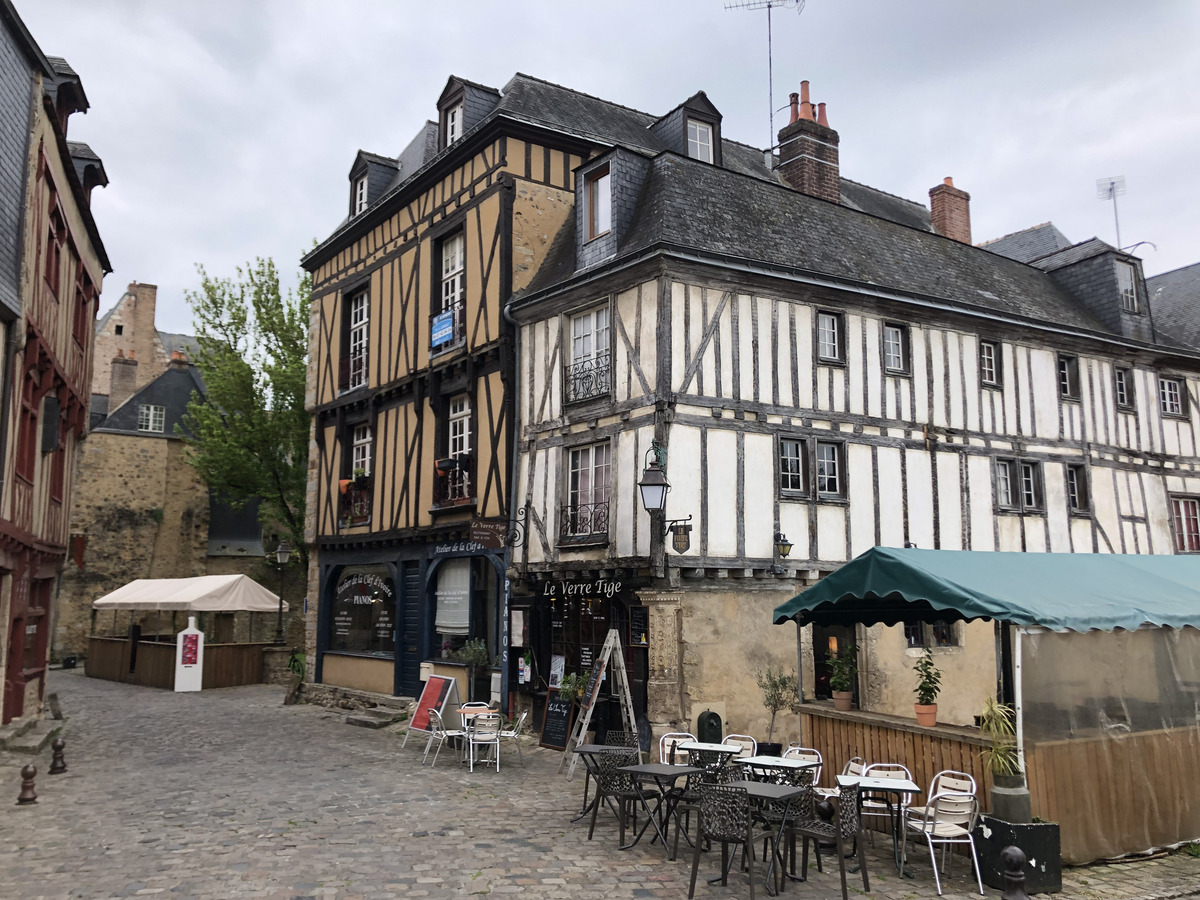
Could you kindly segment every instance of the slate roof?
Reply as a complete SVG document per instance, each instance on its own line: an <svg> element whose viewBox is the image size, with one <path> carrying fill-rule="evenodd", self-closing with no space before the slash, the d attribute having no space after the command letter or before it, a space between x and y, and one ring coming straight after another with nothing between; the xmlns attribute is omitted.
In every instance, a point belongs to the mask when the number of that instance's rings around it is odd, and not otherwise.
<svg viewBox="0 0 1200 900"><path fill-rule="evenodd" d="M170 333L158 331L158 335L169 357L173 351L179 351L185 354L189 361L196 361L199 350L199 343L197 338L193 335Z"/></svg>
<svg viewBox="0 0 1200 900"><path fill-rule="evenodd" d="M633 221L615 258L629 257L663 242L690 250L864 283L883 289L938 298L962 305L1100 332L1108 330L1041 270L984 252L972 246L802 194L781 185L742 176L674 154L662 154L652 161ZM565 272L574 269L573 217L555 240L549 257L526 293L532 294L561 281Z"/></svg>
<svg viewBox="0 0 1200 900"><path fill-rule="evenodd" d="M1049 221L1032 227L981 243L978 246L991 252L1022 262L1030 262L1071 246L1071 242Z"/></svg>
<svg viewBox="0 0 1200 900"><path fill-rule="evenodd" d="M1200 262L1146 279L1146 284L1152 316L1160 333L1169 334L1176 340L1191 348L1200 350Z"/></svg>
<svg viewBox="0 0 1200 900"><path fill-rule="evenodd" d="M1111 252L1115 252L1116 248L1097 238L1092 238L1080 243L1068 246L1056 252L1032 260L1031 264L1046 271L1051 271Z"/></svg>
<svg viewBox="0 0 1200 900"><path fill-rule="evenodd" d="M843 177L840 181L840 192L842 204L851 208L904 225L926 231L932 231L930 210L920 203L902 198L850 180Z"/></svg>
<svg viewBox="0 0 1200 900"><path fill-rule="evenodd" d="M97 433L121 433L156 438L179 439L175 432L175 425L181 422L188 402L193 392L205 393L205 387L196 367L190 364L186 366L172 365L162 374L135 393L91 430ZM163 433L138 431L138 411L141 404L164 406L164 429Z"/></svg>

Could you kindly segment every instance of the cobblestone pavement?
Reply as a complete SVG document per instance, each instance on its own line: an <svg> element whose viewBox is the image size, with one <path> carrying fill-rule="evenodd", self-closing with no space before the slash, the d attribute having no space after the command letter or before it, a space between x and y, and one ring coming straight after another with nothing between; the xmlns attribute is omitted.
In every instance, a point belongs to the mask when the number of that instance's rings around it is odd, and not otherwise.
<svg viewBox="0 0 1200 900"><path fill-rule="evenodd" d="M38 805L15 807L19 781L13 762L0 766L0 898L97 898L166 895L173 898L294 897L332 898L445 897L522 895L573 900L686 897L691 856L667 863L658 843L619 851L613 817L602 818L590 843L585 825L570 823L581 802L582 782L556 774L559 754L524 743L525 768L508 749L500 770L467 771L444 753L435 770L419 764L423 742L414 738L401 750L402 731L347 727L338 714L316 706L282 707L282 687L260 686L180 694L97 681L72 672L53 672L51 683L70 719L66 729L68 774L48 776L49 753L38 759ZM1159 860L1070 870L1062 900L1114 900L1200 896L1200 860L1177 854ZM914 879L901 881L889 867L887 840L882 838L868 860L874 897L889 900L936 897L926 853L913 853ZM840 897L836 866L786 890L792 898ZM747 881L734 877L727 888L703 883L718 865L711 854L702 856L697 897L748 897ZM955 900L973 896L968 865L956 859L945 897Z"/></svg>

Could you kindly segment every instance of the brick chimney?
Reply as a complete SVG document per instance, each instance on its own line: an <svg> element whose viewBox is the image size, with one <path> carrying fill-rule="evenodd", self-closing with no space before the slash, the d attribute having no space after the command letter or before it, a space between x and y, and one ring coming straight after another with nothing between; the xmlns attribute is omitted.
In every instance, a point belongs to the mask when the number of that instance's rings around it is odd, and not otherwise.
<svg viewBox="0 0 1200 900"><path fill-rule="evenodd" d="M117 350L117 356L111 361L111 377L107 411L110 415L135 393L137 389L138 364L133 351L126 357L122 350Z"/></svg>
<svg viewBox="0 0 1200 900"><path fill-rule="evenodd" d="M931 203L931 223L935 232L956 241L968 244L972 244L969 207L970 195L954 186L951 177L946 177L943 183L932 188L929 192Z"/></svg>
<svg viewBox="0 0 1200 900"><path fill-rule="evenodd" d="M779 131L779 171L787 184L797 191L835 203L840 203L839 136L828 124L824 102L815 109L809 98L809 82L802 81L800 94L791 93L791 115L789 124Z"/></svg>

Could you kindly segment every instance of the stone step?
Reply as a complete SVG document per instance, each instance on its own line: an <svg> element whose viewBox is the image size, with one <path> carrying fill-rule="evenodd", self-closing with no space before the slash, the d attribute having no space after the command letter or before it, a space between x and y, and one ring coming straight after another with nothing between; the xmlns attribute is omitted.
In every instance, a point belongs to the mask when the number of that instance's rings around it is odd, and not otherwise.
<svg viewBox="0 0 1200 900"><path fill-rule="evenodd" d="M61 733L65 720L46 719L30 720L29 724L17 734L11 735L0 734L0 749L12 753L38 755L56 737Z"/></svg>
<svg viewBox="0 0 1200 900"><path fill-rule="evenodd" d="M385 727L394 723L405 716L405 711L394 707L380 707L361 709L347 715L344 720L346 724L376 729Z"/></svg>

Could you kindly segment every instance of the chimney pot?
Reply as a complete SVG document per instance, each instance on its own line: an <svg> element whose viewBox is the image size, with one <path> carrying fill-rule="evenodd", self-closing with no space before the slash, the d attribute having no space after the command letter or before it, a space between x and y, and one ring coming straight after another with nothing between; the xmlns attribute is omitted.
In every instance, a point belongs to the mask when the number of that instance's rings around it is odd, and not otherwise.
<svg viewBox="0 0 1200 900"><path fill-rule="evenodd" d="M817 120L819 124L825 127L829 127L828 121L826 115L826 103L822 102L818 104L818 113Z"/></svg>
<svg viewBox="0 0 1200 900"><path fill-rule="evenodd" d="M953 181L952 177L948 176L944 178L944 183L945 185L953 187Z"/></svg>
<svg viewBox="0 0 1200 900"><path fill-rule="evenodd" d="M789 124L796 122L798 118L799 114L798 106L799 96L796 92L790 93L790 117Z"/></svg>
<svg viewBox="0 0 1200 900"><path fill-rule="evenodd" d="M791 94L793 118L791 122L780 130L778 135L779 153L778 172L783 181L795 190L833 203L841 203L839 164L839 136L828 124L825 103L819 104L819 110L810 102L809 81L802 81L799 96Z"/></svg>

